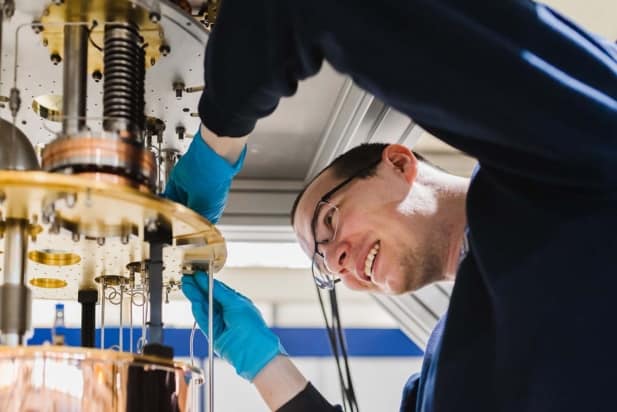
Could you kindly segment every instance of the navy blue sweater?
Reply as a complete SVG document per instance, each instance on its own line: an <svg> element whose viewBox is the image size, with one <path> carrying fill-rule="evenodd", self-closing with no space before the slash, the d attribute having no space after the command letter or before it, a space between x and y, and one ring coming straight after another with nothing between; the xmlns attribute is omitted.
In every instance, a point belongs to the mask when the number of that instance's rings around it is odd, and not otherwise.
<svg viewBox="0 0 617 412"><path fill-rule="evenodd" d="M467 201L470 249L457 274L444 331L432 360L435 369L421 397L417 410L510 412L617 411L617 369L614 295L617 288L617 50L546 7L529 1L363 0L224 0L217 24L207 48L205 70L207 88L199 104L203 123L218 135L239 136L249 133L258 119L274 111L280 98L295 93L297 82L316 73L324 60L385 102L408 115L434 135L480 160L481 169L470 186ZM290 411L329 410L329 406L310 403L319 397L310 387L283 408Z"/></svg>

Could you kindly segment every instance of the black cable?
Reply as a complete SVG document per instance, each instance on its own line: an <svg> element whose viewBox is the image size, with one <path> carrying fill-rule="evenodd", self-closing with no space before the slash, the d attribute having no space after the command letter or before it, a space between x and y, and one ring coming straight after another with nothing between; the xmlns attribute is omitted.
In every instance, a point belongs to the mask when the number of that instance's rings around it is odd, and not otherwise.
<svg viewBox="0 0 617 412"><path fill-rule="evenodd" d="M343 358L343 363L345 368L345 372L347 380L346 392L348 401L350 405L350 411L355 412L359 410L355 393L348 360L347 345L342 328L341 320L335 287L330 291L330 295L333 318L336 324L335 326L340 347Z"/></svg>
<svg viewBox="0 0 617 412"><path fill-rule="evenodd" d="M95 20L93 20L92 23L91 27L88 30L88 39L92 46L96 48L98 50L102 52L103 50L100 46L95 43L91 37L92 31L98 24L99 23Z"/></svg>
<svg viewBox="0 0 617 412"><path fill-rule="evenodd" d="M346 402L346 386L343 377L342 371L339 360L338 351L338 346L336 340L336 336L332 327L331 327L326 314L325 307L321 293L321 289L315 284L317 294L325 324L328 338L333 355L336 363L341 391L341 395L343 403L343 408L345 412L347 411Z"/></svg>

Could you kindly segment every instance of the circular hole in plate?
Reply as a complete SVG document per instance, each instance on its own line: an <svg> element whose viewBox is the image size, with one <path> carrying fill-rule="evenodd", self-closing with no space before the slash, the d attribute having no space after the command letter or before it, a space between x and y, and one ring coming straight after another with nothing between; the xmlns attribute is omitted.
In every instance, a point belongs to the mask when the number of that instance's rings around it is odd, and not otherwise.
<svg viewBox="0 0 617 412"><path fill-rule="evenodd" d="M55 278L34 278L30 280L30 284L35 287L46 288L50 289L53 288L62 288L66 287L68 283L64 280Z"/></svg>
<svg viewBox="0 0 617 412"><path fill-rule="evenodd" d="M67 266L79 263L81 261L81 257L79 255L69 252L59 250L47 249L40 250L36 250L28 252L28 257L31 261L42 264L46 265L59 266Z"/></svg>

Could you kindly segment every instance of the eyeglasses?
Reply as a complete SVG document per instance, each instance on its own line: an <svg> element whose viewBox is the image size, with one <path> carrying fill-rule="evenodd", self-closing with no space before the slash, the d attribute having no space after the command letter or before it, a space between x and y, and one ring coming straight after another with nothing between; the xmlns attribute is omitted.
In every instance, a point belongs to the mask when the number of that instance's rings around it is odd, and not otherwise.
<svg viewBox="0 0 617 412"><path fill-rule="evenodd" d="M314 243L314 252L312 258L312 276L317 286L322 289L333 289L335 283L340 281L336 272L328 268L325 253L319 252L319 245L327 244L335 239L339 223L339 208L330 202L331 197L338 191L347 185L356 178L361 177L366 177L366 173L380 163L381 158L368 166L360 169L325 194L317 204L312 217L311 223L311 227Z"/></svg>

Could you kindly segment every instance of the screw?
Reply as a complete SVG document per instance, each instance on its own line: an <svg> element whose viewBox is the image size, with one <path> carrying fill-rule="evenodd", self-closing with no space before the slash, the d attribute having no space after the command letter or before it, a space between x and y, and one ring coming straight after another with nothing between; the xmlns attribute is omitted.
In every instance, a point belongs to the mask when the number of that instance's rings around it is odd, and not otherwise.
<svg viewBox="0 0 617 412"><path fill-rule="evenodd" d="M183 90L184 92L185 84L182 82L174 82L172 86L175 91L176 95L176 99L179 100L182 98Z"/></svg>
<svg viewBox="0 0 617 412"><path fill-rule="evenodd" d="M36 20L35 19L32 23L32 31L34 31L34 34L38 34L43 31L43 26L42 26L40 21Z"/></svg>
<svg viewBox="0 0 617 412"><path fill-rule="evenodd" d="M60 231L60 226L59 222L55 219L54 219L51 224L49 231L50 234L58 234Z"/></svg>
<svg viewBox="0 0 617 412"><path fill-rule="evenodd" d="M71 237L74 243L75 242L79 242L80 238L80 234L76 232L73 232Z"/></svg>
<svg viewBox="0 0 617 412"><path fill-rule="evenodd" d="M46 47L48 46L48 41L45 37L42 42L43 46Z"/></svg>
<svg viewBox="0 0 617 412"><path fill-rule="evenodd" d="M158 222L156 219L150 218L146 220L145 226L147 231L149 232L153 232L157 230L158 226Z"/></svg>
<svg viewBox="0 0 617 412"><path fill-rule="evenodd" d="M171 50L169 45L164 44L159 47L160 54L161 53L163 56L167 56L170 52Z"/></svg>
<svg viewBox="0 0 617 412"><path fill-rule="evenodd" d="M176 131L179 140L183 140L184 139L184 135L186 131L185 127L183 126L178 126L176 127Z"/></svg>
<svg viewBox="0 0 617 412"><path fill-rule="evenodd" d="M76 198L77 198L76 194L72 193L68 193L65 197L65 202L68 208L72 208L75 206L76 202Z"/></svg>
<svg viewBox="0 0 617 412"><path fill-rule="evenodd" d="M155 12L150 12L149 17L151 22L153 23L157 23L160 21L161 17L159 13Z"/></svg>
<svg viewBox="0 0 617 412"><path fill-rule="evenodd" d="M121 244L126 245L129 243L129 234L122 234L120 239L121 243Z"/></svg>
<svg viewBox="0 0 617 412"><path fill-rule="evenodd" d="M105 243L105 238L103 237L97 237L96 241L98 246L103 246Z"/></svg>
<svg viewBox="0 0 617 412"><path fill-rule="evenodd" d="M102 78L103 76L101 72L102 71L96 70L92 73L92 77L95 82L99 82Z"/></svg>
<svg viewBox="0 0 617 412"><path fill-rule="evenodd" d="M57 53L53 53L50 57L51 60L54 65L58 65L62 60L61 56Z"/></svg>
<svg viewBox="0 0 617 412"><path fill-rule="evenodd" d="M150 61L150 65L153 66L155 65L156 61L154 58L151 58Z"/></svg>

